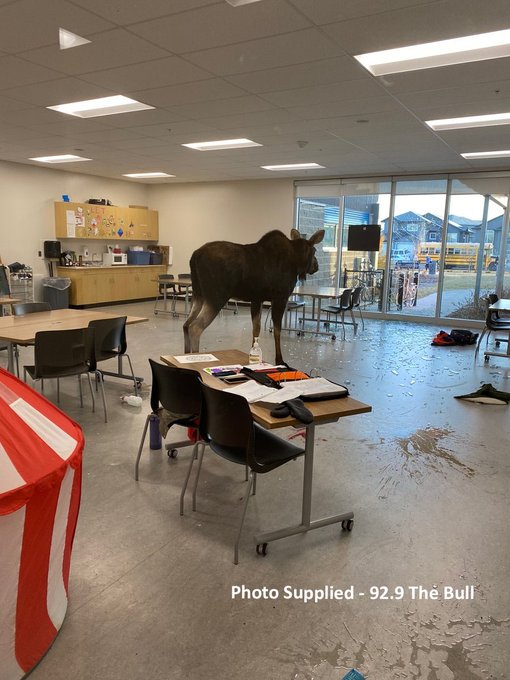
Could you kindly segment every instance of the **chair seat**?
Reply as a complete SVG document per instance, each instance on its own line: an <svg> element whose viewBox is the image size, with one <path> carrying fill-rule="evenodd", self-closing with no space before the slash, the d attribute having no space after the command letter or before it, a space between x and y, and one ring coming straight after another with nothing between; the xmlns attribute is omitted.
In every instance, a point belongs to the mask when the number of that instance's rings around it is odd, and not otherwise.
<svg viewBox="0 0 510 680"><path fill-rule="evenodd" d="M88 366L84 367L80 370L80 366L71 366L62 368L54 367L45 367L41 367L44 372L44 378L47 379L68 377L77 375L81 373L83 374L88 373L89 369ZM36 369L35 365L25 365L24 370L29 374L32 379L36 379Z"/></svg>
<svg viewBox="0 0 510 680"><path fill-rule="evenodd" d="M254 423L254 432L255 436L254 447L254 456L259 464L267 468L264 472L268 472L304 454L304 448L299 447L266 430L258 425ZM244 465L246 464L246 449L242 448L222 446L212 440L209 445L213 451L224 458L232 462Z"/></svg>

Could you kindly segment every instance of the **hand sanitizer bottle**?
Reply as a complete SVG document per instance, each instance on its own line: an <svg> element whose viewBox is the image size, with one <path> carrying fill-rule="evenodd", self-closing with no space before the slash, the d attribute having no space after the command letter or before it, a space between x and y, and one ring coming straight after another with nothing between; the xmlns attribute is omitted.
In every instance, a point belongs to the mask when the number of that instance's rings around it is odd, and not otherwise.
<svg viewBox="0 0 510 680"><path fill-rule="evenodd" d="M249 363L251 364L262 363L262 351L258 343L258 337L255 337L254 340L253 345L249 353Z"/></svg>

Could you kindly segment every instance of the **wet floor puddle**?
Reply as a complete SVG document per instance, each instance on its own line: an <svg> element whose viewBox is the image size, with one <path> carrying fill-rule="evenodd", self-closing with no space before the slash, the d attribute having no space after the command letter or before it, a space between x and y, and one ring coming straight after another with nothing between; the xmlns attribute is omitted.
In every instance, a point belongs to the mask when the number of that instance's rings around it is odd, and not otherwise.
<svg viewBox="0 0 510 680"><path fill-rule="evenodd" d="M397 436L390 438L383 438L381 443L386 450L391 450L395 454L392 459L381 471L383 475L379 489L379 498L386 498L392 487L397 486L400 481L399 476L405 475L420 483L424 476L430 473L438 473L444 476L451 470L460 473L469 478L474 476L475 470L460 459L454 450L467 449L468 443L447 428L435 428L430 426L415 431L406 436Z"/></svg>

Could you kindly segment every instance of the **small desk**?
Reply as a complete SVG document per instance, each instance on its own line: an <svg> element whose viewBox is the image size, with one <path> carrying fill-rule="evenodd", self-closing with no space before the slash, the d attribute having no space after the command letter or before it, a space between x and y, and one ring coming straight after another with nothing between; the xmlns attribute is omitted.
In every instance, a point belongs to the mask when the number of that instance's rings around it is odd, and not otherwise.
<svg viewBox="0 0 510 680"><path fill-rule="evenodd" d="M171 279L163 279L159 278L155 280L159 285L163 286L163 309L154 309L154 314L163 313L170 313L175 317L183 315L187 317L189 312L190 291L192 287L192 282L191 278ZM184 289L185 298L184 299L185 307L184 312L177 312L175 309L175 304L176 300L174 296L174 302L172 306L172 310L167 310L167 305L168 297L167 293L168 287L174 287L174 294L179 294L178 289L179 286Z"/></svg>
<svg viewBox="0 0 510 680"><path fill-rule="evenodd" d="M255 534L255 543L259 545L336 523L350 523L354 516L352 511L314 520L311 519L315 429L316 424L337 422L341 417L371 412L372 407L349 397L315 402L306 402L307 406L314 416L313 423L306 425L290 416L282 419L272 417L268 408L256 403L249 404L254 421L268 430L292 426L306 429L301 520L299 524L273 531ZM171 355L161 356L161 360L168 365L196 370L208 384L220 389L227 387L222 381L207 374L201 369L215 365L248 364L248 355L238 350L213 350L209 352L218 358L215 362L180 363Z"/></svg>
<svg viewBox="0 0 510 680"><path fill-rule="evenodd" d="M507 317L508 322L510 325L510 299L501 298L494 303L489 306L489 311L500 312L507 312ZM485 361L488 361L490 356L505 357L510 358L510 330L508 333L508 338L499 339L499 342L507 342L507 352L498 352L484 351L484 355ZM496 331L500 333L505 331Z"/></svg>
<svg viewBox="0 0 510 680"><path fill-rule="evenodd" d="M315 320L315 304L317 300L317 322L316 331L313 331L314 334L318 334L330 336L336 336L333 332L320 331L321 315L321 307L323 299L339 299L343 293L347 289L343 288L323 286L304 286L300 286L294 289L293 294L302 297L308 296L312 298L313 304L312 320ZM313 332L311 331L307 331L303 329L303 332Z"/></svg>
<svg viewBox="0 0 510 680"><path fill-rule="evenodd" d="M35 340L35 334L40 331L59 330L86 328L90 321L108 318L115 318L120 315L91 310L63 309L32 313L20 316L9 316L0 318L0 342L5 341L8 345L8 369L12 374L14 370L14 344L33 344ZM128 316L126 324L144 323L148 318ZM127 376L122 373L121 366L121 358L119 355L119 372L112 375L132 380L132 376ZM142 382L141 377L136 380Z"/></svg>

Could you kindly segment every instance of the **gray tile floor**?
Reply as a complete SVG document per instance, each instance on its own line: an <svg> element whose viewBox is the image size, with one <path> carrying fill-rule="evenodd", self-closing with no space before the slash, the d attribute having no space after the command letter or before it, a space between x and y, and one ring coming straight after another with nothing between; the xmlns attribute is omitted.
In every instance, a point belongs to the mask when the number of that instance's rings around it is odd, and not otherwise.
<svg viewBox="0 0 510 680"><path fill-rule="evenodd" d="M493 357L489 365L473 364L473 347L431 347L430 342L438 327L367 319L366 330L353 339L350 327L345 341L283 334L286 361L307 370L314 369L348 386L353 396L372 405L374 411L317 428L314 513L330 514L353 508L356 522L351 534L333 526L271 544L267 558L256 556L251 536L259 528L272 528L298 520L302 460L260 478L256 496L250 503L238 567L232 564L232 546L245 479L240 469L206 453L199 491L198 513L193 514L188 502L184 518L179 516L178 500L191 449L182 449L176 460L145 447L138 484L133 479L134 459L149 403L149 385L144 386L141 410L122 404L119 397L130 392L127 384L111 379L106 383L110 420L104 424L101 409L92 415L88 403L80 410L74 379L64 387L60 406L82 425L85 435L83 497L72 562L69 609L57 641L31 675L31 680L231 679L236 680L338 680L353 666L371 680L502 680L510 677L508 584L509 544L509 492L508 406L487 406L455 400L454 395L473 391L486 382L510 392L510 361ZM182 352L182 319L152 315L151 303L111 307L120 313L148 315L150 322L128 328L129 351L137 373L150 382L147 358ZM201 351L235 347L249 350L252 329L246 312L219 317L203 336ZM297 589L353 588L354 599L308 602L285 598L285 586ZM231 599L232 585L251 588L277 588L278 599ZM465 595L467 586L474 586L474 599L426 599L420 587L441 592L449 585ZM272 336L266 332L260 340L265 359L272 359ZM175 427L168 440L182 437Z"/></svg>

